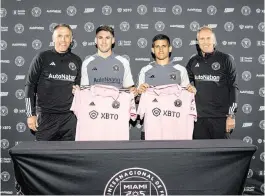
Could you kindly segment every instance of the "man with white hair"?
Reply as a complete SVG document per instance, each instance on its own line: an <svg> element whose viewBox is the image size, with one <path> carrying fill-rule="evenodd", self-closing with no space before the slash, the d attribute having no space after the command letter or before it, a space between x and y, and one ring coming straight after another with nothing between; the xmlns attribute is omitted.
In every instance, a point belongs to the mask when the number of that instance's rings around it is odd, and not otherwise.
<svg viewBox="0 0 265 196"><path fill-rule="evenodd" d="M198 120L195 124L193 135L193 139L221 139L230 138L230 133L235 127L235 115L237 108L237 97L238 93L237 76L236 65L231 56L215 49L216 43L216 37L212 29L204 25L197 33L197 38L198 44L196 45L198 54L191 58L186 66L190 82L193 82L197 90L195 98L198 116Z"/></svg>
<svg viewBox="0 0 265 196"><path fill-rule="evenodd" d="M82 62L80 58L71 52L71 47L73 36L72 30L70 26L66 24L58 24L54 29L53 36L54 48L52 49L41 52L34 57L29 68L25 86L25 94L27 121L28 126L35 134L37 140L42 141L74 141L75 137L76 121L76 117L70 109L73 100L72 87L75 85L80 85L81 75L81 68Z"/></svg>

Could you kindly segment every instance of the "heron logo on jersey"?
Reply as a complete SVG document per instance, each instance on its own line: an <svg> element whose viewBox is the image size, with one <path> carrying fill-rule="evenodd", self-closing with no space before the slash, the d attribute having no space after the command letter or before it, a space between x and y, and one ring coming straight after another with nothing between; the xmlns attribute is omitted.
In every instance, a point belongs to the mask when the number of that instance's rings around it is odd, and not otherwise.
<svg viewBox="0 0 265 196"><path fill-rule="evenodd" d="M114 175L112 177L108 182L105 187L105 189L103 195L158 195L167 195L167 191L166 187L164 183L159 176L152 172L152 171L142 168L135 167L131 168L128 168L118 172Z"/></svg>

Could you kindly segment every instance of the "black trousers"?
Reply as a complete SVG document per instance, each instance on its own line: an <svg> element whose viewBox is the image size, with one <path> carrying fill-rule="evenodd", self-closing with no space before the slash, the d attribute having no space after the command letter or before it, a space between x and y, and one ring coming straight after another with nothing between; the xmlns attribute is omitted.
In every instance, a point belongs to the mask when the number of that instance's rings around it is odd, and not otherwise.
<svg viewBox="0 0 265 196"><path fill-rule="evenodd" d="M226 132L226 117L224 118L199 118L198 117L197 122L195 122L193 134L193 139L229 139L230 137L230 133Z"/></svg>
<svg viewBox="0 0 265 196"><path fill-rule="evenodd" d="M75 139L76 128L77 120L75 115L71 112L63 114L38 113L38 119L37 117L38 127L36 133L35 131L36 140L41 141L74 141Z"/></svg>

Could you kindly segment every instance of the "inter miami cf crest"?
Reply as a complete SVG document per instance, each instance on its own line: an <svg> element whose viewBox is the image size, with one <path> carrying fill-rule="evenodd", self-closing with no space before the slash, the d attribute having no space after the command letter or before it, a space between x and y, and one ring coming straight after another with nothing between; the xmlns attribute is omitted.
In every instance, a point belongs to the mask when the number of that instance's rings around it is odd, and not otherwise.
<svg viewBox="0 0 265 196"><path fill-rule="evenodd" d="M170 79L172 80L176 80L176 75L177 74L173 73L171 74L170 75Z"/></svg>
<svg viewBox="0 0 265 196"><path fill-rule="evenodd" d="M113 71L118 72L119 70L119 65L113 65Z"/></svg>
<svg viewBox="0 0 265 196"><path fill-rule="evenodd" d="M112 106L114 109L118 109L120 106L120 101L119 103L116 99L114 102L113 100Z"/></svg>
<svg viewBox="0 0 265 196"><path fill-rule="evenodd" d="M174 105L177 107L181 107L182 105L182 101L180 99L176 99L178 100L175 100Z"/></svg>

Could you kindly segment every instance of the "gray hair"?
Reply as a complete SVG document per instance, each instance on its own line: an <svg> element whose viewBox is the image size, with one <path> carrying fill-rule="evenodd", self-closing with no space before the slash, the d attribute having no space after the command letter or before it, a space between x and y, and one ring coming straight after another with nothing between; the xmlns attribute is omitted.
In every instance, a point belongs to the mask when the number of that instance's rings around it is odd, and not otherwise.
<svg viewBox="0 0 265 196"><path fill-rule="evenodd" d="M213 29L208 26L204 26L200 28L197 32L197 41L200 41L198 40L199 34L200 32L204 30L208 30L212 32L214 41L214 48L217 44L216 35L215 34L213 30Z"/></svg>

